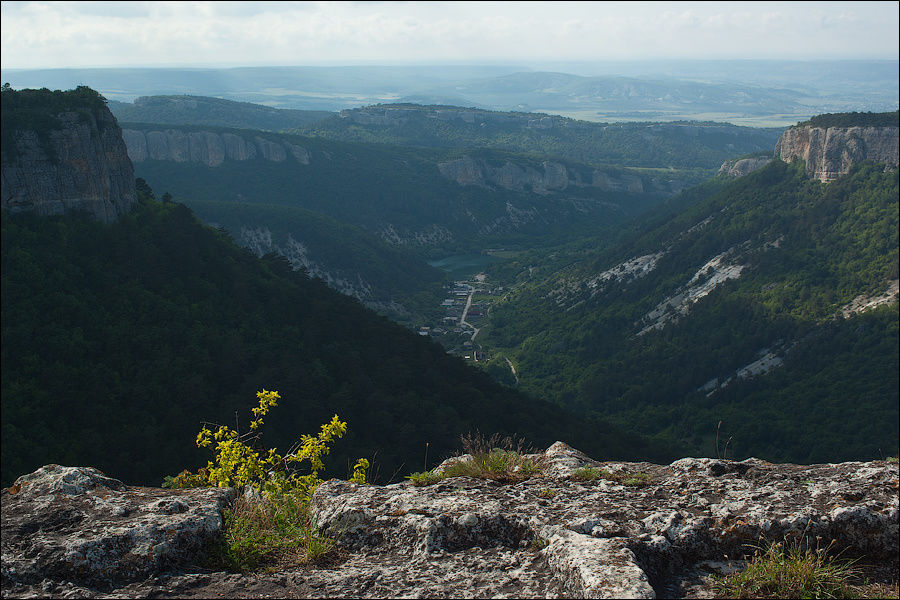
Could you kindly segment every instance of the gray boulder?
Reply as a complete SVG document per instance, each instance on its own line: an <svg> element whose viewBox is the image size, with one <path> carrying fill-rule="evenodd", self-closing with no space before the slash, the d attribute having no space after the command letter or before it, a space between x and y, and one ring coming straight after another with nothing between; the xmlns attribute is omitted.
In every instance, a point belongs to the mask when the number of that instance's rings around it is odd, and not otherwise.
<svg viewBox="0 0 900 600"><path fill-rule="evenodd" d="M178 490L127 486L93 468L47 465L32 473L18 478L12 486L2 491L2 574L5 597L8 586L36 584L43 581L68 582L100 590L107 590L160 573L172 568L198 564L211 541L219 535L223 524L222 509L234 496L234 490L217 488Z"/></svg>

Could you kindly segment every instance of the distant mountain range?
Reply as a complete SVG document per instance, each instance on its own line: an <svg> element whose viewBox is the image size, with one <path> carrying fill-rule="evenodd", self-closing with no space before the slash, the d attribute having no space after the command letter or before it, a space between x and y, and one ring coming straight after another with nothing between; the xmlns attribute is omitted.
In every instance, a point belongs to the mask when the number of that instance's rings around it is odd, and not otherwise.
<svg viewBox="0 0 900 600"><path fill-rule="evenodd" d="M581 73L539 70L513 66L301 67L266 67L219 69L95 69L3 70L2 79L16 87L46 87L64 89L87 84L112 100L129 102L142 95L199 95L294 109L333 111L383 102L413 102L423 104L444 104L498 110L549 112L595 121L643 120L663 121L693 119L775 126L788 125L823 112L896 110L898 103L898 61L671 61L662 63L603 63L570 66Z"/></svg>

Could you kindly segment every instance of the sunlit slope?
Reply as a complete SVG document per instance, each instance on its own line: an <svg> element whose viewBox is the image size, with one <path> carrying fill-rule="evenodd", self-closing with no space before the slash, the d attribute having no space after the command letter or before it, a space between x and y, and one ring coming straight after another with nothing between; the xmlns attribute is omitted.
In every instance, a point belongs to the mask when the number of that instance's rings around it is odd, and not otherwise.
<svg viewBox="0 0 900 600"><path fill-rule="evenodd" d="M521 273L517 289L494 307L480 340L497 361L510 358L517 370L521 388L605 417L640 432L689 443L701 454L713 452L717 424L722 419L722 434L733 435L729 455L796 461L849 460L896 452L898 400L897 280L898 276L898 173L885 173L883 165L862 164L829 185L805 177L802 163L788 165L779 161L723 186L720 182L690 192L686 208L650 217L618 246L531 280Z"/></svg>

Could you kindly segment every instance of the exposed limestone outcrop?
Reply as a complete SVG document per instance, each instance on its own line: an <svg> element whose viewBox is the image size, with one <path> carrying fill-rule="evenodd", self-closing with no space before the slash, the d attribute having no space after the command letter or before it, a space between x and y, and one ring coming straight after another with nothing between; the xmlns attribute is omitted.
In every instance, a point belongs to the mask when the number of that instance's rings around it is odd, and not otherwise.
<svg viewBox="0 0 900 600"><path fill-rule="evenodd" d="M882 461L802 466L751 459L739 462L704 458L686 458L667 465L595 461L559 441L534 458L544 465L543 475L512 485L457 476L423 488L407 482L383 486L364 486L333 479L318 487L310 505L314 524L339 541L340 558L326 567L289 569L277 573L246 576L187 569L154 572L105 594L85 583L93 578L64 569L70 556L42 540L51 535L76 540L98 536L107 522L133 528L160 512L149 509L161 500L140 487L122 493L100 480L79 496L65 496L76 507L93 506L99 523L68 518L69 507L45 491L11 507L8 500L24 497L25 485L14 496L3 491L3 596L22 597L48 590L64 595L136 597L159 596L298 597L710 597L710 574L741 568L750 544L789 539L833 544L845 557L864 556L894 569L898 551L898 465ZM577 480L572 474L585 465L608 473L595 481ZM29 513L46 514L47 526L10 525L12 519L29 519ZM123 517L109 516L117 506L135 507ZM158 517L172 520L197 511L192 509ZM173 502L187 500L173 492L157 491ZM635 486L622 475L644 473ZM206 500L207 510L219 506L220 498ZM29 585L14 567L32 574ZM130 504L118 502L130 494L139 499ZM67 581L60 584L58 572L66 572ZM29 542L28 532L42 541Z"/></svg>
<svg viewBox="0 0 900 600"><path fill-rule="evenodd" d="M726 175L730 177L741 177L763 167L773 160L772 157L752 157L725 161L721 166L718 172L719 175Z"/></svg>
<svg viewBox="0 0 900 600"><path fill-rule="evenodd" d="M121 131L114 117L105 106L95 113L79 112L65 112L55 116L59 126L40 136L34 131L25 130L15 133L15 153L5 154L0 170L2 178L0 205L11 212L32 211L41 215L53 215L76 211L86 211L102 222L111 222L128 213L136 201L134 170L126 150Z"/></svg>
<svg viewBox="0 0 900 600"><path fill-rule="evenodd" d="M129 158L136 163L151 160L200 163L212 167L217 167L228 161L244 161L258 158L273 162L282 162L291 159L300 164L308 165L310 161L309 152L303 147L284 140L275 141L256 135L247 137L234 133L220 133L209 131L187 131L171 128L163 130L126 128L122 131Z"/></svg>
<svg viewBox="0 0 900 600"><path fill-rule="evenodd" d="M540 170L533 166L522 166L509 161L498 167L490 164L485 160L473 158L467 155L456 159L437 164L440 172L443 176L464 186L474 185L488 187L493 186L516 191L531 191L541 194L565 190L570 187L593 187L608 191L621 191L639 194L647 192L669 195L680 192L684 186L682 181L652 177L645 180L635 174L593 170L588 178L568 168L562 163L550 160L546 160L541 163Z"/></svg>
<svg viewBox="0 0 900 600"><path fill-rule="evenodd" d="M543 454L546 476L514 485L495 484L464 478L448 479L431 487L417 488L404 484L382 487L366 487L335 480L325 483L315 494L312 507L317 526L340 537L341 543L371 558L392 552L403 553L415 561L448 561L447 554L464 555L478 548L497 548L499 561L492 564L498 579L483 595L502 590L505 574L519 565L527 547L540 539L542 564L566 595L577 597L655 597L669 581L703 561L741 556L748 543L794 537L833 539L849 552L887 559L896 558L898 543L897 466L884 463L847 463L839 465L776 465L755 459L737 462L709 459L684 459L666 466L637 463L599 463L558 441ZM651 476L648 485L634 488L609 480L581 483L570 478L575 469L590 465L615 473L640 471Z"/></svg>
<svg viewBox="0 0 900 600"><path fill-rule="evenodd" d="M849 172L852 165L867 160L885 164L887 168L897 169L900 150L899 127L823 127L794 126L784 132L775 147L775 156L786 162L801 159L805 161L807 175L825 182L829 182Z"/></svg>
<svg viewBox="0 0 900 600"><path fill-rule="evenodd" d="M242 226L236 238L239 244L248 248L259 258L273 251L286 258L295 270L304 269L310 276L320 278L331 287L346 295L355 297L365 305L376 310L385 307L385 303L374 299L372 285L365 281L359 271L346 272L315 261L309 258L308 249L304 243L295 239L290 233L281 243L274 239L271 231L265 226L248 227ZM403 310L400 306L395 304L394 308Z"/></svg>
<svg viewBox="0 0 900 600"><path fill-rule="evenodd" d="M49 465L19 479L9 488L2 491L2 572L4 595L9 587L40 585L45 587L68 582L102 592L180 566L196 565L210 543L221 532L222 522L221 510L234 496L234 490L215 488L175 490L127 486L93 468Z"/></svg>

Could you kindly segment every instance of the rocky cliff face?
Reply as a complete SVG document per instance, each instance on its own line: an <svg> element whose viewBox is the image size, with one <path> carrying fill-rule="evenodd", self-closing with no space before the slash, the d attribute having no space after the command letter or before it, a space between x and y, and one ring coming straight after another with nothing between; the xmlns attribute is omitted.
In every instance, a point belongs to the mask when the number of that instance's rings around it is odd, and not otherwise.
<svg viewBox="0 0 900 600"><path fill-rule="evenodd" d="M725 175L731 177L742 177L768 164L773 159L770 157L753 157L726 161L722 164L718 172L719 175Z"/></svg>
<svg viewBox="0 0 900 600"><path fill-rule="evenodd" d="M848 172L853 164L867 160L885 164L887 168L896 169L898 165L898 147L900 140L898 127L819 127L798 126L787 129L775 146L775 156L786 162L801 159L806 162L806 171L808 175L824 182L831 181Z"/></svg>
<svg viewBox="0 0 900 600"><path fill-rule="evenodd" d="M289 234L281 243L274 239L271 230L264 226L242 226L234 237L239 244L250 249L256 256L261 257L271 252L279 254L287 259L295 270L304 269L310 276L320 278L331 287L344 294L358 299L361 303L374 310L387 310L403 312L403 307L399 304L375 298L373 294L373 288L363 277L359 271L349 272L340 270L310 259L306 245Z"/></svg>
<svg viewBox="0 0 900 600"><path fill-rule="evenodd" d="M147 160L154 160L201 163L211 167L218 167L226 161L244 161L258 158L274 162L283 162L290 159L302 164L309 164L309 153L305 148L285 141L273 141L257 135L241 135L234 133L220 133L209 131L186 131L178 129L152 130L143 130L127 128L122 131L128 155L134 163L138 163Z"/></svg>
<svg viewBox="0 0 900 600"><path fill-rule="evenodd" d="M514 484L462 477L447 478L431 486L417 487L408 482L383 486L363 486L335 479L319 486L310 505L314 525L338 540L340 558L323 567L292 566L271 574L239 575L198 568L205 542L221 531L220 511L234 493L223 489L168 490L127 487L93 469L50 466L23 477L2 494L2 591L4 597L241 597L573 597L594 598L713 597L712 576L743 569L750 545L785 540L832 547L846 558L862 556L896 581L898 542L898 464L883 461L801 466L750 459L740 462L690 457L668 464L598 462L559 441L532 459L542 465L542 475ZM590 481L575 475L585 466L604 474Z"/></svg>
<svg viewBox="0 0 900 600"><path fill-rule="evenodd" d="M684 182L674 179L653 177L643 178L637 175L596 169L589 174L583 174L568 168L563 164L555 161L546 160L538 167L528 165L524 166L508 161L501 166L492 166L485 160L465 156L438 164L439 171L443 176L464 186L471 185L488 187L494 186L517 191L531 191L541 194L565 190L570 187L592 187L607 191L617 191L639 194L648 192L669 195L679 193L685 186Z"/></svg>
<svg viewBox="0 0 900 600"><path fill-rule="evenodd" d="M136 201L134 170L122 138L122 132L112 114L105 107L94 114L67 112L56 115L59 126L40 137L36 131L23 130L15 134L15 152L5 153L0 170L2 185L0 205L11 212L32 211L42 215L60 214L73 211L87 211L103 222L114 222L120 215L128 213Z"/></svg>

